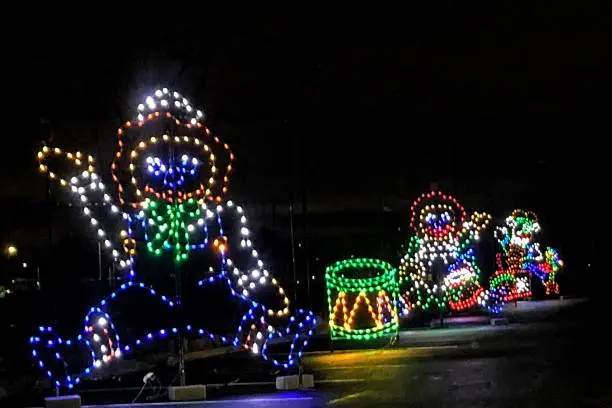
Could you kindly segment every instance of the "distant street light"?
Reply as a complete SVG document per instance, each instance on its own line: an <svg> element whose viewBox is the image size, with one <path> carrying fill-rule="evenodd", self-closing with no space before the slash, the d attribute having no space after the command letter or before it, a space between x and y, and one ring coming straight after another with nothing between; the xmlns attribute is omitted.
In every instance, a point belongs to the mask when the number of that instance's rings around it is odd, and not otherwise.
<svg viewBox="0 0 612 408"><path fill-rule="evenodd" d="M18 248L13 245L9 245L6 249L6 252L9 257L13 257L13 256L17 255L18 250L16 249Z"/></svg>
<svg viewBox="0 0 612 408"><path fill-rule="evenodd" d="M28 267L28 265L25 261L24 263L23 261L22 266L24 269Z"/></svg>

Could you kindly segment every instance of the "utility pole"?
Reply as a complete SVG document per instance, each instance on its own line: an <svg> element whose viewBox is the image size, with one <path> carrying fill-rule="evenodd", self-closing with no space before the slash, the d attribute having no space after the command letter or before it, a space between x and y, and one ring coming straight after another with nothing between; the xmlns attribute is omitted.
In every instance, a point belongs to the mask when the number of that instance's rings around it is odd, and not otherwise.
<svg viewBox="0 0 612 408"><path fill-rule="evenodd" d="M297 272L296 268L295 247L294 225L293 218L293 201L292 196L289 203L290 232L290 236L292 261L292 267L294 287L294 305L297 305Z"/></svg>
<svg viewBox="0 0 612 408"><path fill-rule="evenodd" d="M293 204L294 196L294 182L293 159L293 136L290 132L288 135L288 151L287 155L288 159L289 175L289 212L290 234L291 253L293 278L294 292L294 305L297 305L297 271L296 267L295 244L294 212ZM285 125L287 125L289 121L285 120Z"/></svg>
<svg viewBox="0 0 612 408"><path fill-rule="evenodd" d="M310 232L308 212L308 197L307 193L308 189L308 183L307 176L308 174L307 161L303 158L308 156L307 147L304 142L301 132L299 135L298 133L299 149L300 179L301 180L302 210L301 218L302 222L302 252L305 263L305 277L307 288L307 301L311 304L311 283L310 260Z"/></svg>

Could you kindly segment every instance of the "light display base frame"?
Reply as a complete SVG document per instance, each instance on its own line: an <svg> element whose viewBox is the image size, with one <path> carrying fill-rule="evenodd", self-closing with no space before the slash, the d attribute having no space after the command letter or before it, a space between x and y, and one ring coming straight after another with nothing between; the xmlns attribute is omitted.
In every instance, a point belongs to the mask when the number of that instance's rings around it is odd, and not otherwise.
<svg viewBox="0 0 612 408"><path fill-rule="evenodd" d="M206 400L207 396L207 392L206 385L197 384L199 385L194 385L172 386L168 387L168 397L170 401L189 401Z"/></svg>
<svg viewBox="0 0 612 408"><path fill-rule="evenodd" d="M62 396L49 397L45 398L45 408L81 408L81 397L78 395L66 395Z"/></svg>

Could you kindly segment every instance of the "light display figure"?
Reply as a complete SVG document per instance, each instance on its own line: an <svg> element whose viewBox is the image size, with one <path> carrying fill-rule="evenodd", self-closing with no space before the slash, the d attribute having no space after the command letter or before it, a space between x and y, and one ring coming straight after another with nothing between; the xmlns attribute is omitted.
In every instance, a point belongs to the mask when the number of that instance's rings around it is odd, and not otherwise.
<svg viewBox="0 0 612 408"><path fill-rule="evenodd" d="M433 191L421 195L411 206L411 220L410 224L414 234L409 240L407 250L401 261L399 269L399 281L401 293L401 312L404 316L411 310L415 309L438 313L443 313L448 310L459 311L478 305L484 306L488 299L488 293L480 286L479 279L480 272L475 261L472 245L480 239L480 234L490 221L490 217L487 213L474 212L469 217L463 206L454 198L441 192Z"/></svg>
<svg viewBox="0 0 612 408"><path fill-rule="evenodd" d="M205 337L246 349L282 368L287 368L297 363L313 332L316 322L313 313L300 309L290 317L289 301L283 289L268 270L254 246L244 209L226 197L234 156L228 145L212 134L204 123L204 114L177 92L164 88L158 90L138 106L135 120L126 122L118 130L118 147L111 166L112 185L105 184L96 170L94 157L80 152L66 152L58 147L45 146L38 154L40 170L70 193L93 233L125 275L125 281L119 288L97 303L86 314L82 333L71 339L59 336L54 327L42 326L30 340L33 358L57 388L71 389L97 370L162 338ZM121 296L128 299L137 291L151 296L167 309L180 309L182 300L180 289L175 296L166 296L137 278L139 253L144 250L155 258L171 254L175 272L192 261L194 253L209 252L214 260L212 265L202 266L199 287L219 282L226 285L233 299L248 311L236 322L236 335L223 336L188 324L157 328L138 338L132 338L114 322L110 308ZM285 359L273 358L269 353L269 340L286 339L291 348ZM89 360L85 367L73 367L66 356L78 354L84 349ZM265 303L257 296L266 287L275 289L276 299Z"/></svg>
<svg viewBox="0 0 612 408"><path fill-rule="evenodd" d="M492 276L490 284L491 297L496 299L497 305L520 299L532 297L531 279L533 275L538 278L544 286L547 295L559 294L559 286L556 280L556 276L563 264L557 251L547 246L543 255L539 243L535 241L536 235L542 230L536 214L530 211L516 209L505 219L504 223L496 228L495 235L502 251L497 255L498 265L496 273Z"/></svg>

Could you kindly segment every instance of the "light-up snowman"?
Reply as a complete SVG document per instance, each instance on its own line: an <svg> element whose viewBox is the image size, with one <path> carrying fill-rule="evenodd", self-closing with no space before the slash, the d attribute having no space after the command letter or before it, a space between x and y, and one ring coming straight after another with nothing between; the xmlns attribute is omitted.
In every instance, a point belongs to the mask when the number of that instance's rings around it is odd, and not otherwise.
<svg viewBox="0 0 612 408"><path fill-rule="evenodd" d="M479 304L485 306L488 294L481 288L478 280L480 272L475 262L472 246L480 237L480 233L490 221L490 215L483 213L475 212L468 217L466 210L454 197L439 192L433 191L422 195L411 206L411 220L410 224L414 234L409 240L407 250L401 261L399 269L400 289L402 293L402 314L406 315L410 310L415 309L441 313L448 309L458 311L466 309Z"/></svg>

